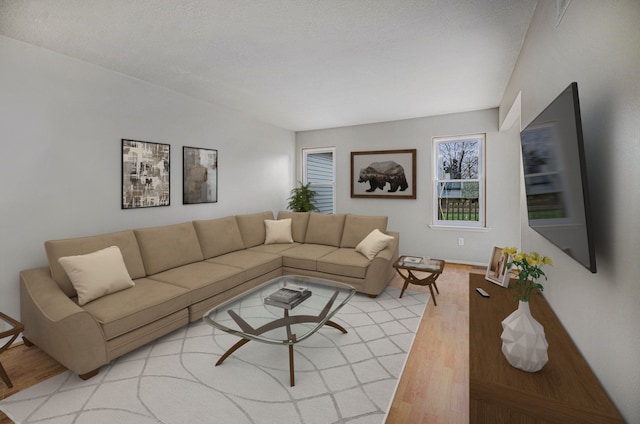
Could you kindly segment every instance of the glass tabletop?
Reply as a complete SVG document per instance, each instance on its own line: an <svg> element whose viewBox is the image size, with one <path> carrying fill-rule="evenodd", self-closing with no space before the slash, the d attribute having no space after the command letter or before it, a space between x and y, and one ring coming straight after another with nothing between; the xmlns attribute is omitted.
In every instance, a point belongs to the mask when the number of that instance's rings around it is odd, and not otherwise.
<svg viewBox="0 0 640 424"><path fill-rule="evenodd" d="M355 289L349 285L325 279L303 276L286 275L274 279L260 285L215 307L204 315L203 320L216 328L246 339L260 341L266 343L291 345L303 340L314 333L331 319L355 294ZM275 306L265 303L265 299L277 292L285 286L306 289L312 294L290 309L282 306Z"/></svg>
<svg viewBox="0 0 640 424"><path fill-rule="evenodd" d="M394 265L395 268L408 269L412 269L420 271L433 272L442 272L444 267L445 261L440 259L432 258L425 256L400 256Z"/></svg>

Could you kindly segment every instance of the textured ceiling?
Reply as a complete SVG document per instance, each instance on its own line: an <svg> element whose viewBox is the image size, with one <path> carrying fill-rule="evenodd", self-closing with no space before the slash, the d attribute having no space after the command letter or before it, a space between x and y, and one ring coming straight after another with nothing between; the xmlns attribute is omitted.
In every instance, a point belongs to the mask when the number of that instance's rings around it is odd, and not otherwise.
<svg viewBox="0 0 640 424"><path fill-rule="evenodd" d="M0 0L0 34L88 62L213 103L220 104L281 127L298 131L436 115L496 107L500 102L519 53L537 0L147 0Z"/></svg>

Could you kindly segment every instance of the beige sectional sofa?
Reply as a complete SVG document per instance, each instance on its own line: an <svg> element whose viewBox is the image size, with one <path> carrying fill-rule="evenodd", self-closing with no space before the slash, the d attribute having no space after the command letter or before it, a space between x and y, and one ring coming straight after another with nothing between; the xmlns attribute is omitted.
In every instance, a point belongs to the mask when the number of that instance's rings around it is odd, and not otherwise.
<svg viewBox="0 0 640 424"><path fill-rule="evenodd" d="M382 292L394 275L393 263L398 256L399 233L387 231L387 217L346 214L330 215L281 211L275 221L273 212L267 212L196 221L151 228L142 228L88 237L47 241L45 245L49 266L21 271L21 318L25 326L24 335L25 343L37 345L60 363L84 378L94 376L101 367L116 358L189 323L198 320L212 307L254 286L281 275L293 274L322 277L351 284L357 291L375 296ZM98 252L112 250L113 245L118 247L122 257L118 256L129 284L110 293L106 291L93 300L80 302L78 294L85 293L74 275L73 283L62 264L69 258L90 258ZM376 229L393 237L387 245L370 260L355 248ZM283 229L282 224L290 225L288 240L274 240L267 232L273 228ZM112 273L110 268L99 276Z"/></svg>

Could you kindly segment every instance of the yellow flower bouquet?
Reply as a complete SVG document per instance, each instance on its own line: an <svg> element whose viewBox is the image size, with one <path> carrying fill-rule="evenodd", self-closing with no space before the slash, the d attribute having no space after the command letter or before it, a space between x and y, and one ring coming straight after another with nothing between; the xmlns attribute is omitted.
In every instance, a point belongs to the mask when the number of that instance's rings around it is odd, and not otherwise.
<svg viewBox="0 0 640 424"><path fill-rule="evenodd" d="M552 261L549 257L543 256L535 252L528 253L526 252L518 252L515 247L505 247L502 251L503 254L507 254L512 259L507 264L507 268L514 267L517 269L517 280L514 286L509 287L518 291L513 300L528 302L532 295L540 295L543 290L543 285L535 281L542 276L547 278L541 267L544 265L553 265Z"/></svg>

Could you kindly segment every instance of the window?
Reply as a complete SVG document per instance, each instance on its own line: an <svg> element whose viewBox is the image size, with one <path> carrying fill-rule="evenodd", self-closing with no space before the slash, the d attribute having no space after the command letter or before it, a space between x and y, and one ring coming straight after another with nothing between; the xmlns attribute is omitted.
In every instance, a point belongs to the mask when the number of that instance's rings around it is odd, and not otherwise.
<svg viewBox="0 0 640 424"><path fill-rule="evenodd" d="M485 227L485 207L484 154L485 134L476 134L474 135L443 137L433 137L433 144L434 171L433 188L434 197L433 204L433 225L468 227Z"/></svg>
<svg viewBox="0 0 640 424"><path fill-rule="evenodd" d="M302 149L303 157L303 184L310 183L310 188L317 192L314 203L321 213L332 214L335 210L335 162L334 158L335 152L335 148L311 148L309 149Z"/></svg>

